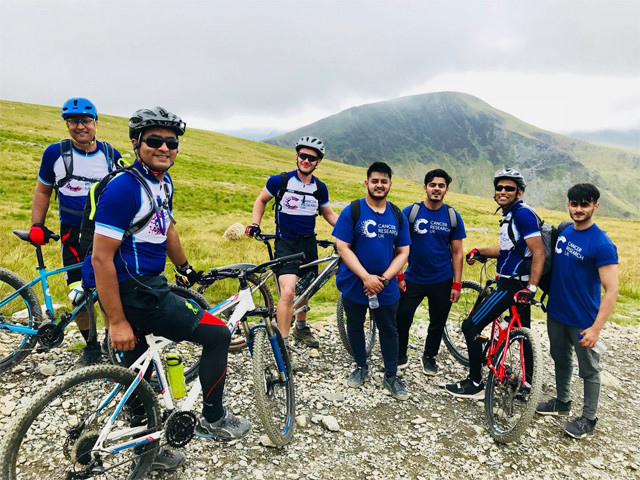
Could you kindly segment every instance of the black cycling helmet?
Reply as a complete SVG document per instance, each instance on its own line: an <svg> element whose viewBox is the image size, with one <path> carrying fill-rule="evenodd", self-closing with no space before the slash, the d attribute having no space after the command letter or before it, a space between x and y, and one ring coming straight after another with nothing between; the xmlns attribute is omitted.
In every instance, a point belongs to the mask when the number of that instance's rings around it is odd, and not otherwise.
<svg viewBox="0 0 640 480"><path fill-rule="evenodd" d="M500 170L494 174L494 188L498 183L498 181L502 179L506 179L514 181L520 190L525 191L526 187L526 182L522 174L518 170L511 168L505 168Z"/></svg>
<svg viewBox="0 0 640 480"><path fill-rule="evenodd" d="M323 158L325 154L325 148L323 142L319 138L310 136L304 136L298 140L298 141L295 145L296 152L299 152L301 148L310 148L315 150L318 154L319 159Z"/></svg>
<svg viewBox="0 0 640 480"><path fill-rule="evenodd" d="M89 116L96 120L98 119L98 113L94 104L87 99L78 97L76 98L72 98L66 101L63 105L61 111L62 118L65 120L73 116Z"/></svg>
<svg viewBox="0 0 640 480"><path fill-rule="evenodd" d="M139 139L141 134L146 130L153 128L166 128L174 131L179 136L183 135L186 129L186 123L179 117L161 107L157 107L153 109L143 109L137 110L129 120L129 135L130 139Z"/></svg>

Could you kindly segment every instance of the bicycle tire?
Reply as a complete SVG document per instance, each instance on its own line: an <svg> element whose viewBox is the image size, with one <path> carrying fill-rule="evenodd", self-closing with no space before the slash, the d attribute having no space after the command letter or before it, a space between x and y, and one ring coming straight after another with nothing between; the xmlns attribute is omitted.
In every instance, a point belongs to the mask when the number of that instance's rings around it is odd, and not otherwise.
<svg viewBox="0 0 640 480"><path fill-rule="evenodd" d="M114 412L123 394L135 378L135 374L121 367L105 364L75 370L57 379L34 397L18 414L10 424L0 448L0 478L11 480L41 479L92 478L94 473L100 478L135 479L142 477L153 460L159 447L156 441L141 447L129 448L112 455L101 455L104 468L111 468L105 473L86 472L82 452L88 451L100 430ZM141 381L132 394L138 406L135 413L127 406L119 412L116 425L125 422L137 425L146 424L150 432L158 429L161 424L156 396L146 381ZM97 407L117 383L122 387L98 413ZM105 442L105 446L114 445L126 440L121 437L115 440ZM91 424L85 423L93 413L97 413Z"/></svg>
<svg viewBox="0 0 640 480"><path fill-rule="evenodd" d="M173 342L163 349L164 352L173 351L178 353L181 357L184 368L184 376L187 383L192 381L197 378L199 371L199 365L202 349L201 345L186 341L180 342ZM207 311L210 307L205 298L194 290L173 284L168 284L171 292L181 297L194 302L203 309ZM107 340L108 352L108 356L111 363L117 366L124 366L117 357L117 352L111 345L111 340L109 335ZM151 386L157 390L160 386L154 371L148 381ZM166 358L161 356L163 363Z"/></svg>
<svg viewBox="0 0 640 480"><path fill-rule="evenodd" d="M217 305L239 291L239 283L237 279L233 278L226 278L217 280L211 284L202 286L198 289L198 293L203 296L211 305ZM269 315L265 318L270 318L275 315L275 307L273 297L266 284L262 283L260 278L254 274L246 277L247 281L251 284L253 300L257 308L265 307ZM232 335L229 351L233 353L238 352L246 347L246 340L243 332L238 329ZM215 314L226 323L235 309L231 308L221 312ZM259 322L249 322L249 328L254 326Z"/></svg>
<svg viewBox="0 0 640 480"><path fill-rule="evenodd" d="M252 363L253 369L252 374L257 412L267 436L277 446L284 446L292 440L295 429L295 391L292 370L288 353L279 330L273 325L288 378L286 382L281 382L272 347L265 328L256 328L254 338Z"/></svg>
<svg viewBox="0 0 640 480"><path fill-rule="evenodd" d="M486 387L485 402L485 413L487 425L490 434L497 443L508 443L516 440L520 437L532 420L541 394L542 380L541 348L529 328L519 328L511 331L509 343L505 353L505 344L500 346L493 360L493 366L499 365L504 354L505 356L505 378L501 382L491 369L489 373ZM527 356L527 351L531 352L530 362L525 361L525 371L522 367L521 355ZM530 385L529 392L522 384L523 375L530 378Z"/></svg>
<svg viewBox="0 0 640 480"><path fill-rule="evenodd" d="M39 300L32 288L25 288L18 297L0 307L0 324L18 324L37 330L42 322L42 311ZM7 370L23 360L32 350L37 342L37 335L21 333L0 329L0 371ZM0 299L4 299L26 284L22 278L7 269L0 268Z"/></svg>
<svg viewBox="0 0 640 480"><path fill-rule="evenodd" d="M443 333L443 340L446 347L453 357L464 366L469 366L469 362L466 341L462 329L462 324L469 316L478 296L482 291L482 285L475 281L467 280L463 280L461 292L458 302L452 304Z"/></svg>
<svg viewBox="0 0 640 480"><path fill-rule="evenodd" d="M339 293L337 302L336 313L336 318L340 340L349 355L353 357L353 352L350 345L347 333L346 326L347 320L344 311L342 300L342 294ZM367 357L369 357L375 344L376 338L376 328L374 316L370 308L368 311L369 315L365 319L365 348Z"/></svg>

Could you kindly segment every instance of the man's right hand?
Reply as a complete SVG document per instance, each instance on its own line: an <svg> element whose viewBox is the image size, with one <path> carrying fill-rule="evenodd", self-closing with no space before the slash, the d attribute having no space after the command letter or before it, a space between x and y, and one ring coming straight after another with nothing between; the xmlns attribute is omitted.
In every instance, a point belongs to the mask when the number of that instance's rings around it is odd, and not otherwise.
<svg viewBox="0 0 640 480"><path fill-rule="evenodd" d="M36 223L31 226L29 234L30 241L35 245L42 246L48 242L54 233L41 223Z"/></svg>
<svg viewBox="0 0 640 480"><path fill-rule="evenodd" d="M116 323L111 322L109 331L111 340L112 347L120 351L127 351L135 349L136 338L128 321L124 320Z"/></svg>
<svg viewBox="0 0 640 480"><path fill-rule="evenodd" d="M261 230L259 225L255 223L252 223L245 228L245 234L249 237L253 237L256 235L260 234Z"/></svg>

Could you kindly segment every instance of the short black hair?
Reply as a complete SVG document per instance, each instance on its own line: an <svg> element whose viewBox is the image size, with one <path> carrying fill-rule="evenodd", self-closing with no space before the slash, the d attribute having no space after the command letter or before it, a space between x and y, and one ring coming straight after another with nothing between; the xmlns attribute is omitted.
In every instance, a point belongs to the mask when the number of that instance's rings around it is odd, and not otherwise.
<svg viewBox="0 0 640 480"><path fill-rule="evenodd" d="M595 185L588 183L582 183L572 186L568 191L567 196L569 201L585 201L590 202L597 203L600 196L600 192Z"/></svg>
<svg viewBox="0 0 640 480"><path fill-rule="evenodd" d="M382 162L373 162L369 167L367 171L367 180L373 172L377 172L382 173L388 175L390 180L392 177L392 169L386 163Z"/></svg>
<svg viewBox="0 0 640 480"><path fill-rule="evenodd" d="M424 180L424 186L428 185L435 177L439 177L444 178L447 188L452 181L452 179L447 173L447 172L442 169L435 169L426 173Z"/></svg>

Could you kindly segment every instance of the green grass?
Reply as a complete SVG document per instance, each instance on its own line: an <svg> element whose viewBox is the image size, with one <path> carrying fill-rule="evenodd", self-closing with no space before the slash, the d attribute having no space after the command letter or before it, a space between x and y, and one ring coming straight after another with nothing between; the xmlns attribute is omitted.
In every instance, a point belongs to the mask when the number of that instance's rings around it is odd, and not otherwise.
<svg viewBox="0 0 640 480"><path fill-rule="evenodd" d="M267 259L266 249L261 243L245 237L237 241L223 240L222 234L233 222L250 223L253 204L269 176L296 167L292 150L211 132L188 128L181 142L181 151L171 173L176 185L174 208L182 243L190 261L199 269L239 262L260 262ZM0 154L3 161L3 173L0 177L0 265L16 272L24 278L32 278L34 274L35 256L32 248L11 233L15 229L29 229L31 202L42 154L46 146L68 136L58 108L0 101ZM616 312L631 319L620 317L623 322L637 322L639 318L628 313L640 310L640 288L638 240L640 236L640 222L599 217L596 222L604 228L617 246L620 258L620 298ZM468 231L464 249L497 243L499 216L492 215L496 206L492 199L449 193L446 200L461 213ZM325 159L316 172L328 187L332 203L344 204L365 194L365 169ZM133 156L128 134L127 119L101 115L98 127L98 138L108 141L123 154ZM389 199L401 207L423 198L422 185L395 176ZM315 304L328 303L311 311L331 311L331 304L335 302L335 286L327 285L314 299ZM61 266L59 245L48 245L43 250L48 268ZM542 218L555 224L568 218L566 212L538 210ZM67 290L62 276L51 284L53 298L63 298ZM47 218L47 226L58 229L57 206L52 202ZM273 211L269 203L262 225L265 232L273 231ZM318 222L318 238L328 238L332 228L319 217ZM476 270L465 266L464 278L478 279ZM168 267L169 279L174 277ZM465 172L454 172L463 177Z"/></svg>

